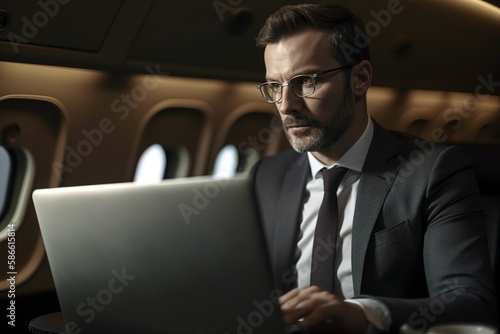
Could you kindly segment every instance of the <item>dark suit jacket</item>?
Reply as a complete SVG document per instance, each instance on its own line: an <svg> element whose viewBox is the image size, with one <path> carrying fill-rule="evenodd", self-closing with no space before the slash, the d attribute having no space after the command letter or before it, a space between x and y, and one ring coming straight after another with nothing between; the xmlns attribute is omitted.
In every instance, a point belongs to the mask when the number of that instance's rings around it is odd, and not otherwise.
<svg viewBox="0 0 500 334"><path fill-rule="evenodd" d="M470 160L461 148L440 145L403 134L385 130L374 122L374 135L361 175L353 224L352 247L352 269L355 297L370 296L387 304L392 316L392 331L397 333L402 323L408 323L420 330L434 324L451 321L472 322L495 324L496 311L495 297L480 199ZM261 160L253 169L254 185L275 277L285 290L291 288L298 231L303 204L303 194L310 172L306 154L300 154L292 150Z"/></svg>

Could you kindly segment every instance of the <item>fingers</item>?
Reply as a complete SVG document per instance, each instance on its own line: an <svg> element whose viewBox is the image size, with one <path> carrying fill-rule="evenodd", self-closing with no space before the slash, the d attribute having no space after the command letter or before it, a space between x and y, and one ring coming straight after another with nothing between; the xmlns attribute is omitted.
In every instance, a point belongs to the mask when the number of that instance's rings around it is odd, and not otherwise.
<svg viewBox="0 0 500 334"><path fill-rule="evenodd" d="M302 304L305 298L303 290L299 289L295 289L280 297L279 301L280 305L283 315L284 322L288 325L293 324L303 317L305 312L304 305L300 305Z"/></svg>
<svg viewBox="0 0 500 334"><path fill-rule="evenodd" d="M310 308L308 313L304 316L301 326L303 328L311 328L320 324L324 326L332 325L334 323L333 318L338 312L338 309L341 304L341 302L335 299L331 299L325 301L321 303L318 303Z"/></svg>
<svg viewBox="0 0 500 334"><path fill-rule="evenodd" d="M307 327L330 318L335 311L335 306L342 302L335 296L328 292L320 290L316 285L305 289L295 289L282 296L280 299L281 308L284 318L285 324L292 324L303 318L300 327Z"/></svg>
<svg viewBox="0 0 500 334"><path fill-rule="evenodd" d="M301 291L301 289L296 288L279 297L279 301L280 305L282 305L296 297Z"/></svg>
<svg viewBox="0 0 500 334"><path fill-rule="evenodd" d="M285 324L289 325L297 323L300 330L312 330L319 333L365 333L367 324L364 312L356 305L345 302L329 292L323 291L315 286L304 289L295 289L282 296L279 300Z"/></svg>

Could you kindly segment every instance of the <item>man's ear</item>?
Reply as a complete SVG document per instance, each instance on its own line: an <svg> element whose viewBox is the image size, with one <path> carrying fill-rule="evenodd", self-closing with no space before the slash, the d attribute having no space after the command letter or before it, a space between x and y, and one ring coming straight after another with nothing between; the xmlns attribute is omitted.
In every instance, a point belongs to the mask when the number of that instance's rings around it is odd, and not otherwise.
<svg viewBox="0 0 500 334"><path fill-rule="evenodd" d="M371 83L372 75L372 70L371 63L367 60L363 60L353 67L351 75L352 75L352 87L354 95L359 98L365 95Z"/></svg>

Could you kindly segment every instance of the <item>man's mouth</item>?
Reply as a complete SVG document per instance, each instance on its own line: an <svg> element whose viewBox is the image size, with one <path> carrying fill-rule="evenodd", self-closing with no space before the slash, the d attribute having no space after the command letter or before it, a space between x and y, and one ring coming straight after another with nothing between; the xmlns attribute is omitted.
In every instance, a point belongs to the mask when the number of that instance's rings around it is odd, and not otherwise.
<svg viewBox="0 0 500 334"><path fill-rule="evenodd" d="M288 130L288 128L307 127L314 126L313 122L307 120L295 119L285 119L283 122L283 123Z"/></svg>
<svg viewBox="0 0 500 334"><path fill-rule="evenodd" d="M292 124L287 126L286 129L288 130L286 130L290 135L297 136L301 136L307 134L312 127L312 125L308 123L309 124L304 124L306 123L302 124Z"/></svg>
<svg viewBox="0 0 500 334"><path fill-rule="evenodd" d="M310 124L294 124L292 125L287 126L287 129L302 128L308 128L313 126Z"/></svg>
<svg viewBox="0 0 500 334"><path fill-rule="evenodd" d="M307 120L293 119L287 119L289 120L284 120L284 124L287 131L288 132L295 134L297 134L301 132L306 131L315 126L313 122Z"/></svg>

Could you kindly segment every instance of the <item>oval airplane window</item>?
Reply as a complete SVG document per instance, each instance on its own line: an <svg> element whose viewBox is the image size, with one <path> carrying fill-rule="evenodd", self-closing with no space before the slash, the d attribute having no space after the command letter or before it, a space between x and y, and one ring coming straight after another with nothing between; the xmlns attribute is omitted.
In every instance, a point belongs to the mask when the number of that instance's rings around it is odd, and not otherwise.
<svg viewBox="0 0 500 334"><path fill-rule="evenodd" d="M136 170L134 177L134 182L145 183L158 182L164 179L166 170L167 162L167 155L165 149L161 145L157 144L153 144L145 150L141 156L137 165Z"/></svg>
<svg viewBox="0 0 500 334"><path fill-rule="evenodd" d="M5 148L0 146L0 221L3 219L4 215L7 210L9 194L9 181L11 180L12 170L12 161L10 156Z"/></svg>
<svg viewBox="0 0 500 334"><path fill-rule="evenodd" d="M236 174L238 166L239 160L239 156L237 148L233 145L225 145L219 152L216 158L214 165L213 176L216 178L228 178L232 177Z"/></svg>
<svg viewBox="0 0 500 334"><path fill-rule="evenodd" d="M11 148L7 149L0 145L0 242L6 239L8 235L13 229L17 229L22 224L27 205L30 201L35 171L34 161L30 152L23 148Z"/></svg>

